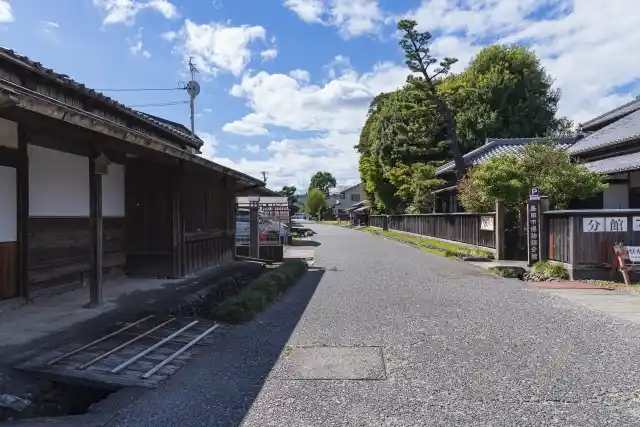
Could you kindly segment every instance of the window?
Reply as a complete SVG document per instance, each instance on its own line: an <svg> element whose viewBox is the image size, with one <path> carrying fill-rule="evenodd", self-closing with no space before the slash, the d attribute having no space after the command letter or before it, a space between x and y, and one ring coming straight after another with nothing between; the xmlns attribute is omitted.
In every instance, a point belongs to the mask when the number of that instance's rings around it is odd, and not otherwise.
<svg viewBox="0 0 640 427"><path fill-rule="evenodd" d="M352 194L351 197L351 201L354 202L359 202L360 200L360 194Z"/></svg>

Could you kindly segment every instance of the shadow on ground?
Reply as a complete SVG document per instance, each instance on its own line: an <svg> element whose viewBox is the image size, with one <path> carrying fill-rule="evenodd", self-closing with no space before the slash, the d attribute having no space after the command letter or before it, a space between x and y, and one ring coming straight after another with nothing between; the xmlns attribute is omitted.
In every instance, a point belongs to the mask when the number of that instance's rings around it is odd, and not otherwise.
<svg viewBox="0 0 640 427"><path fill-rule="evenodd" d="M291 244L290 246L295 247L317 247L321 245L322 244L318 242L313 240L299 239L294 239Z"/></svg>
<svg viewBox="0 0 640 427"><path fill-rule="evenodd" d="M324 274L324 269L311 268L299 282L277 303L268 309L250 323L234 327L209 350L193 360L157 389L140 396L136 403L121 411L108 425L113 427L174 426L196 426L209 427L218 426L233 427L241 424L261 390L269 374L276 364ZM116 401L107 406L114 408L123 407Z"/></svg>

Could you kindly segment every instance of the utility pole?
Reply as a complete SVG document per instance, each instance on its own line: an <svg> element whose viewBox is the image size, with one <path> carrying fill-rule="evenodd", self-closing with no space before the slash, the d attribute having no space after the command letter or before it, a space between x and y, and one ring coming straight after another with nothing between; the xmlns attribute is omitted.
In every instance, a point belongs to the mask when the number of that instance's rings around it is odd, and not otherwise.
<svg viewBox="0 0 640 427"><path fill-rule="evenodd" d="M195 116L194 112L195 108L195 99L200 92L200 87L199 83L195 80L195 76L198 71L193 61L193 57L190 57L188 65L191 77L191 79L186 86L186 89L189 95L190 99L190 111L191 131L194 136L195 134Z"/></svg>
<svg viewBox="0 0 640 427"><path fill-rule="evenodd" d="M263 181L265 184L265 186L267 182L267 178L269 174L267 171L261 171L263 172L259 172L261 173L263 177Z"/></svg>

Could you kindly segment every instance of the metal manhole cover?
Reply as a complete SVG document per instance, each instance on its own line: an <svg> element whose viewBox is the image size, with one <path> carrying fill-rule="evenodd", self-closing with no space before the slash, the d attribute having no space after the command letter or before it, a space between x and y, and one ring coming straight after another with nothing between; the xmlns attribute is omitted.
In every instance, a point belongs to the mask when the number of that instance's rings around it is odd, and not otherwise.
<svg viewBox="0 0 640 427"><path fill-rule="evenodd" d="M382 347L323 347L295 347L284 357L276 377L280 379L291 380L382 380L386 379Z"/></svg>

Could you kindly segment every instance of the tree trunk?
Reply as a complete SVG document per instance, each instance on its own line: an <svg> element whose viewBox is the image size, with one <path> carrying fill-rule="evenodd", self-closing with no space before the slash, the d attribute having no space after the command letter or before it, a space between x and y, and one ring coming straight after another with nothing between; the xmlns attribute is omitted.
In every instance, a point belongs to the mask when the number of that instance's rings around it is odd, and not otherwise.
<svg viewBox="0 0 640 427"><path fill-rule="evenodd" d="M464 174L466 166L463 159L458 142L457 131L457 126L451 110L444 99L438 97L438 101L442 112L450 150L453 157L456 171L456 179L459 180Z"/></svg>

